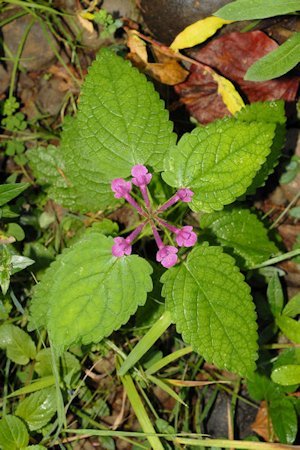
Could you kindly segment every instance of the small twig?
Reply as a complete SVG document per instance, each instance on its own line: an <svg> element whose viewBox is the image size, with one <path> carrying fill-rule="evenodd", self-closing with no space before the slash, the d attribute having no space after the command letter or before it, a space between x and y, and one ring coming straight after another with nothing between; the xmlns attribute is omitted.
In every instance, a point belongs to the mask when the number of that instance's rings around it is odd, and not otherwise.
<svg viewBox="0 0 300 450"><path fill-rule="evenodd" d="M292 206L293 204L297 202L297 201L300 197L300 191L299 191L290 202L287 206L277 218L274 222L270 227L270 229L273 229L281 220L286 214Z"/></svg>

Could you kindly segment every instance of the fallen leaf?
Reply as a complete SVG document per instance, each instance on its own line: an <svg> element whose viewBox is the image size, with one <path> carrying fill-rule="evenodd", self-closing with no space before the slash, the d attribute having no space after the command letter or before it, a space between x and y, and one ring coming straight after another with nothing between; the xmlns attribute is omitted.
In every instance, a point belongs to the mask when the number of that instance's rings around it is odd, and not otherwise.
<svg viewBox="0 0 300 450"><path fill-rule="evenodd" d="M251 429L264 439L265 441L269 441L271 436L273 433L272 423L271 422L268 415L268 410L266 401L262 401L255 419L251 426Z"/></svg>
<svg viewBox="0 0 300 450"><path fill-rule="evenodd" d="M243 107L245 106L244 102L232 83L227 79L221 76L216 73L212 73L213 80L217 82L218 86L218 94L220 94L224 103L230 112L233 115L237 112Z"/></svg>
<svg viewBox="0 0 300 450"><path fill-rule="evenodd" d="M162 51L156 50L152 47L153 54L158 62L148 62L147 48L145 42L134 32L136 31L127 30L128 37L127 42L130 52L127 56L135 66L148 75L153 78L164 84L171 85L175 85L185 80L190 73L182 67L178 61Z"/></svg>
<svg viewBox="0 0 300 450"><path fill-rule="evenodd" d="M246 33L231 33L214 40L200 49L192 52L192 57L197 61L210 67L218 73L208 73L202 65L192 65L190 75L184 83L179 84L174 88L180 97L180 101L185 104L190 113L201 123L205 124L234 112L235 107L239 107L240 102L237 97L231 96L232 105L226 96L228 92L226 82L231 81L241 94L251 102L282 99L292 102L296 96L299 84L299 78L288 76L264 82L255 82L245 81L243 78L248 68L257 60L279 46L277 43L260 31L254 31ZM225 81L218 79L220 75L225 77Z"/></svg>
<svg viewBox="0 0 300 450"><path fill-rule="evenodd" d="M129 47L130 51L131 52L127 55L129 59L133 59L137 57L144 63L147 64L148 62L148 58L146 44L142 39L137 36L134 32L128 31L127 34L128 35L127 40L127 46Z"/></svg>
<svg viewBox="0 0 300 450"><path fill-rule="evenodd" d="M283 99L287 101L293 101L296 97L299 81L299 77L282 77L278 79L262 82L253 82L243 80L244 76L249 67L256 61L273 50L278 48L278 44L264 33L260 31L252 31L245 33L233 32L214 40L192 55L195 59L216 69L224 76L230 80L238 84L242 92L246 94L250 102Z"/></svg>
<svg viewBox="0 0 300 450"><path fill-rule="evenodd" d="M186 82L176 85L175 90L180 97L180 101L185 104L191 115L197 119L200 123L205 124L231 114L218 92L218 85L211 74L204 69L195 65L192 65L190 74Z"/></svg>
<svg viewBox="0 0 300 450"><path fill-rule="evenodd" d="M214 35L218 29L224 25L233 22L231 21L222 19L218 17L211 16L204 19L198 21L190 25L177 35L170 47L173 50L177 50L185 48L192 47L196 45L204 42L210 37Z"/></svg>

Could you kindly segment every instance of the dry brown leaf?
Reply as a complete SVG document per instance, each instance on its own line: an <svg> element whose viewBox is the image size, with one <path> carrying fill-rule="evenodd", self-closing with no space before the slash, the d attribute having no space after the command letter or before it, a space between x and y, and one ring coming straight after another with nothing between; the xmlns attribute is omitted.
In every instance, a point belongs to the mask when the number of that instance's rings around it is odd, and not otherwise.
<svg viewBox="0 0 300 450"><path fill-rule="evenodd" d="M251 426L251 429L264 439L265 441L269 441L271 436L272 434L273 436L273 429L271 421L268 416L268 410L266 401L262 401L254 422Z"/></svg>
<svg viewBox="0 0 300 450"><path fill-rule="evenodd" d="M151 77L164 84L171 85L175 85L184 81L190 73L182 67L175 59L170 57L162 51L156 51L152 48L154 55L158 62L153 63L149 63L146 45L144 41L139 37L137 36L135 32L131 30L127 30L128 37L127 42L130 52L127 56L134 65Z"/></svg>
<svg viewBox="0 0 300 450"><path fill-rule="evenodd" d="M148 62L148 58L146 45L144 41L138 37L135 33L130 30L128 30L127 45L129 47L130 51L128 58L131 60L135 58L140 59L143 63L147 64Z"/></svg>

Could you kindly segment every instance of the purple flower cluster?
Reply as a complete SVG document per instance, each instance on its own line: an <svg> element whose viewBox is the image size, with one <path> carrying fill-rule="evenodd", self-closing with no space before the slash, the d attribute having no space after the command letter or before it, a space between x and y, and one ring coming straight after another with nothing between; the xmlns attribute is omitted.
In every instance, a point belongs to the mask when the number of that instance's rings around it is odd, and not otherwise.
<svg viewBox="0 0 300 450"><path fill-rule="evenodd" d="M166 202L155 211L152 210L151 203L149 198L147 186L152 179L152 175L144 165L135 165L131 171L132 178L131 182L120 178L114 179L111 184L111 188L114 193L115 198L123 198L137 210L144 220L134 231L125 238L119 237L114 238L114 244L112 248L112 254L116 257L121 257L125 255L130 255L132 251L132 244L141 232L146 224L150 224L158 249L156 256L156 260L161 263L164 267L169 268L175 265L178 260L178 249L174 246L164 244L157 229L156 225L167 229L175 235L176 242L179 247L192 247L197 241L197 236L191 225L178 228L162 219L159 215L161 213L179 201L186 202L190 202L194 193L190 189L184 188L180 189ZM144 207L140 206L131 195L132 183L140 189L144 202Z"/></svg>

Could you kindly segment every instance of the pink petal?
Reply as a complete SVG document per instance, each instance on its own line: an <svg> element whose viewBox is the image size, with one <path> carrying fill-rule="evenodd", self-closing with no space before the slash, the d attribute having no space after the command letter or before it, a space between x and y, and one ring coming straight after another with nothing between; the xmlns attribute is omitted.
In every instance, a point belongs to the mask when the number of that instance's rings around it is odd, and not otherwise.
<svg viewBox="0 0 300 450"><path fill-rule="evenodd" d="M125 255L130 255L132 251L132 248L130 244L124 238L120 237L113 238L115 243L112 247L112 252L113 256L117 257L121 257Z"/></svg>
<svg viewBox="0 0 300 450"><path fill-rule="evenodd" d="M195 232L193 232L193 227L191 226L185 226L177 233L176 237L176 241L179 246L190 247L192 247L197 241L197 236Z"/></svg>
<svg viewBox="0 0 300 450"><path fill-rule="evenodd" d="M194 196L194 192L191 190L187 188L182 188L177 191L177 194L180 200L184 202L190 202L192 199L193 194Z"/></svg>
<svg viewBox="0 0 300 450"><path fill-rule="evenodd" d="M131 182L126 182L124 179L120 178L115 178L111 183L111 188L113 192L115 192L114 198L121 198L131 191Z"/></svg>
<svg viewBox="0 0 300 450"><path fill-rule="evenodd" d="M147 174L148 173L148 169L143 165L134 165L131 171L131 175L134 177L139 177Z"/></svg>
<svg viewBox="0 0 300 450"><path fill-rule="evenodd" d="M176 247L172 246L164 246L157 252L156 256L156 260L161 263L164 267L169 268L173 266L177 263L178 259L177 254L178 250Z"/></svg>

